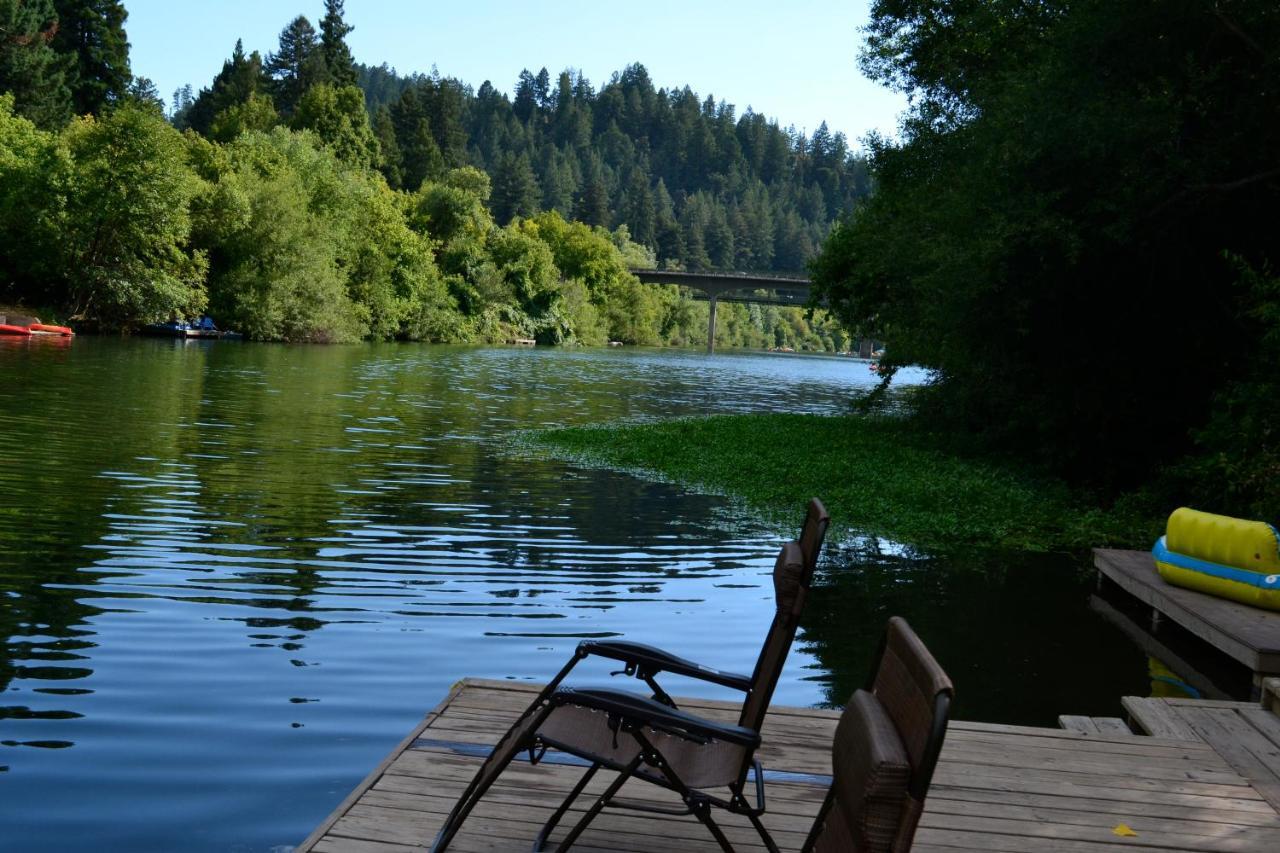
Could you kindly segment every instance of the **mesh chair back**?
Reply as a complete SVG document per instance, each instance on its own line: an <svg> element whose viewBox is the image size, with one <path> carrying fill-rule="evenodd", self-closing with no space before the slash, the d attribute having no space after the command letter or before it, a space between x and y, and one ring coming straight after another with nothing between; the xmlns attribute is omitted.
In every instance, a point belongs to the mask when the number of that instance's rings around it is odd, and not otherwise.
<svg viewBox="0 0 1280 853"><path fill-rule="evenodd" d="M829 517L821 501L814 497L809 503L806 518L798 542L788 542L780 551L773 573L776 607L774 618L765 640L752 677L752 688L744 703L738 725L759 732L779 677L793 641L829 523Z"/></svg>

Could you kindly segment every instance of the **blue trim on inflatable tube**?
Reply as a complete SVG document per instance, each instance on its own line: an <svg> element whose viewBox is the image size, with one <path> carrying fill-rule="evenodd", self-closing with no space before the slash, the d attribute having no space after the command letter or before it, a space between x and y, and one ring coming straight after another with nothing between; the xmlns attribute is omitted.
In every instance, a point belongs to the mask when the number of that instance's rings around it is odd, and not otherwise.
<svg viewBox="0 0 1280 853"><path fill-rule="evenodd" d="M1261 573L1231 567L1191 557L1168 550L1165 537L1161 536L1152 550L1153 557L1159 562L1164 562L1177 567L1237 582L1267 590L1280 590L1280 574L1265 575Z"/></svg>

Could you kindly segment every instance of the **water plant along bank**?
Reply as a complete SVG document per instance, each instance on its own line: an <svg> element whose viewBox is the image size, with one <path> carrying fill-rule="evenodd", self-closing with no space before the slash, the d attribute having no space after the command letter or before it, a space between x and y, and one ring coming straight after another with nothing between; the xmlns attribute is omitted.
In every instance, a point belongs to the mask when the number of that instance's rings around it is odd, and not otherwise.
<svg viewBox="0 0 1280 853"><path fill-rule="evenodd" d="M634 471L735 498L786 528L795 507L811 495L822 495L836 523L851 531L924 546L1006 548L1028 551L1071 549L1108 543L1148 546L1160 522L1136 507L1096 507L1061 481L987 459L966 457L947 452L903 418L798 414L753 413L639 423L567 428L526 433L524 443L547 448L561 459Z"/></svg>

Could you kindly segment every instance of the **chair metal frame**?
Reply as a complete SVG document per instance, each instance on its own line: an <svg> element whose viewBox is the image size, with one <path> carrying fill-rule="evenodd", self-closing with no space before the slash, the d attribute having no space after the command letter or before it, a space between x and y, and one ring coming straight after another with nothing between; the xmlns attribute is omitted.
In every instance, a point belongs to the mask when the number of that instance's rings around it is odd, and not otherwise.
<svg viewBox="0 0 1280 853"><path fill-rule="evenodd" d="M780 852L760 818L766 810L762 765L753 755L761 742L758 728L721 724L680 710L655 679L664 671L743 691L743 713L757 688L768 689L758 713L762 722L787 655L786 651L773 674L760 671L775 630L787 631L785 648L788 652L798 626L798 611L785 614L779 608L751 677L699 665L654 647L636 643L586 641L579 644L573 656L498 743L489 757L507 750L496 767L482 765L444 823L431 848L432 853L444 853L473 808L516 756L526 752L535 766L549 748L583 757L592 763L538 833L531 849L543 852L552 833L601 767L620 774L598 797L555 849L566 852L605 807L672 815L694 815L727 853L734 849L710 812L715 807L747 818L770 853ZM722 742L743 748L743 762L728 786L729 797L718 796L685 783L644 730L653 730L695 743ZM606 713L614 738L631 737L637 745L637 754L625 764L540 734L537 728L559 707L570 705ZM615 690L576 690L559 686L580 661L592 656L621 661L623 668L612 674L631 676L645 683L653 693L653 699ZM801 553L802 573L797 585L800 595L807 591L830 520L821 501L811 500L800 539L784 546L780 561L792 547ZM684 805L678 809L616 800L619 790L633 777L678 793ZM749 775L754 771L754 804L748 799ZM503 743L517 731L525 740L513 745Z"/></svg>

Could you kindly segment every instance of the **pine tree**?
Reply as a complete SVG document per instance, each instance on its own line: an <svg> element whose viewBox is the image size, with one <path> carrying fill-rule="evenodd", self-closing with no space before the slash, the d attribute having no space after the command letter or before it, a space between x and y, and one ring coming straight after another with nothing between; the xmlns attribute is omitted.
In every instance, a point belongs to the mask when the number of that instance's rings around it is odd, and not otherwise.
<svg viewBox="0 0 1280 853"><path fill-rule="evenodd" d="M529 121L537 106L536 81L533 75L526 69L520 73L515 90L513 105L513 110L516 118L525 124Z"/></svg>
<svg viewBox="0 0 1280 853"><path fill-rule="evenodd" d="M622 206L622 219L626 223L635 242L651 247L655 247L655 205L647 177L640 168L636 168L632 170Z"/></svg>
<svg viewBox="0 0 1280 853"><path fill-rule="evenodd" d="M325 14L320 23L321 34L320 41L328 82L336 88L358 85L358 78L353 57L345 38L355 29L344 21L344 0L325 0Z"/></svg>
<svg viewBox="0 0 1280 853"><path fill-rule="evenodd" d="M423 92L427 96L424 100L433 133L447 167L453 169L465 164L467 133L461 122L466 94L453 80L426 81L422 86Z"/></svg>
<svg viewBox="0 0 1280 853"><path fill-rule="evenodd" d="M567 217L572 214L574 196L577 190L577 183L568 157L559 149L547 145L543 149L543 156L539 171L539 183L543 190L542 209L559 211L563 215Z"/></svg>
<svg viewBox="0 0 1280 853"><path fill-rule="evenodd" d="M128 98L136 103L156 110L163 115L164 101L153 81L146 77L136 77L131 81L127 94Z"/></svg>
<svg viewBox="0 0 1280 853"><path fill-rule="evenodd" d="M57 16L51 0L0 0L0 91L9 91L15 96L15 112L45 129L60 128L71 115L71 94L66 84L66 64L51 46L57 31Z"/></svg>
<svg viewBox="0 0 1280 853"><path fill-rule="evenodd" d="M547 68L543 66L534 81L534 88L533 93L535 101L538 107L545 110L552 106L552 100L550 78Z"/></svg>
<svg viewBox="0 0 1280 853"><path fill-rule="evenodd" d="M325 62L318 36L314 28L305 16L298 16L280 33L278 50L267 57L265 69L274 81L273 92L275 104L283 115L291 115L302 96L310 87L324 80L326 76Z"/></svg>
<svg viewBox="0 0 1280 853"><path fill-rule="evenodd" d="M667 266L680 263L684 256L683 236L675 212L673 202L664 182L660 177L657 183L654 193L655 221L655 246L660 264Z"/></svg>
<svg viewBox="0 0 1280 853"><path fill-rule="evenodd" d="M603 181L598 175L585 181L574 209L574 218L589 225L596 226L608 226L610 218L610 209L607 189Z"/></svg>
<svg viewBox="0 0 1280 853"><path fill-rule="evenodd" d="M423 117L418 119L416 126L408 138L407 143L401 146L403 186L406 191L416 191L425 181L438 181L446 171L445 161L433 134L428 120Z"/></svg>
<svg viewBox="0 0 1280 853"><path fill-rule="evenodd" d="M400 189L403 185L402 158L389 108L384 105L378 108L373 123L373 133L379 144L381 152L381 163L379 168L391 189Z"/></svg>
<svg viewBox="0 0 1280 853"><path fill-rule="evenodd" d="M508 152L500 159L494 174L490 206L494 216L499 224L505 225L517 216L528 217L537 212L540 192L536 177L526 155L518 155Z"/></svg>
<svg viewBox="0 0 1280 853"><path fill-rule="evenodd" d="M269 94L270 80L264 73L261 56L257 51L246 57L241 40L237 40L232 57L225 62L222 70L208 88L202 89L192 104L181 126L189 127L204 135L209 134L218 115L228 110L245 105L254 97L260 101L254 111L255 117L261 117L271 102Z"/></svg>
<svg viewBox="0 0 1280 853"><path fill-rule="evenodd" d="M705 232L706 248L712 266L717 269L733 269L735 256L735 244L733 231L729 223L725 208L722 204L714 200L709 200L707 204L708 214Z"/></svg>
<svg viewBox="0 0 1280 853"><path fill-rule="evenodd" d="M129 45L124 27L128 14L121 0L55 0L58 24L52 44L54 49L70 58L68 81L74 109L78 114L99 113L107 106L126 96L132 77L129 60Z"/></svg>

